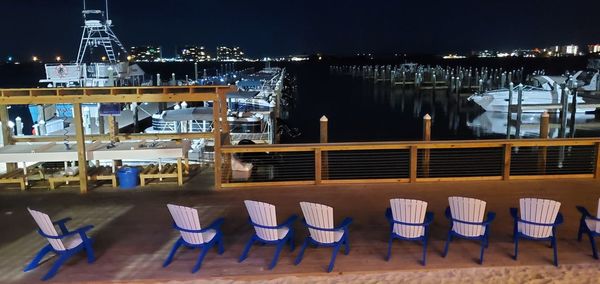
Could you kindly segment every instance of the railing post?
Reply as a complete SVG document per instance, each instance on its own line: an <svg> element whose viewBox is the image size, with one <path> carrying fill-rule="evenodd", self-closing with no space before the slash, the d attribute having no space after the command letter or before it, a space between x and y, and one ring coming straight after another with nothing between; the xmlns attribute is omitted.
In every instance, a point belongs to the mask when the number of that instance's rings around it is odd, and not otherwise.
<svg viewBox="0 0 600 284"><path fill-rule="evenodd" d="M423 118L423 140L426 141L430 141L431 139L431 116L427 113ZM424 178L429 176L430 168L430 154L431 150L429 149L424 149L423 170L423 174Z"/></svg>
<svg viewBox="0 0 600 284"><path fill-rule="evenodd" d="M540 122L540 136L538 136L542 139L546 139L548 138L549 126L549 116L548 112L544 112L541 117ZM545 174L545 172L547 161L547 147L545 146L541 146L539 150L538 163L538 167L540 174Z"/></svg>
<svg viewBox="0 0 600 284"><path fill-rule="evenodd" d="M8 124L9 120L9 116L8 112L7 105L0 105L0 117L2 136L2 140L3 146L7 146L13 144L13 133L10 128ZM6 168L8 173L9 172L16 170L18 166L17 165L16 163L6 163Z"/></svg>
<svg viewBox="0 0 600 284"><path fill-rule="evenodd" d="M505 144L504 147L504 157L503 176L503 180L509 180L510 178L511 161L512 145L510 144Z"/></svg>
<svg viewBox="0 0 600 284"><path fill-rule="evenodd" d="M73 103L74 113L74 119L75 125L77 146L78 160L78 165L80 188L80 193L84 194L87 193L87 163L85 141L82 117L81 104L79 103Z"/></svg>
<svg viewBox="0 0 600 284"><path fill-rule="evenodd" d="M416 145L412 145L410 149L410 163L409 174L410 182L416 182L417 178L418 154L418 149Z"/></svg>
<svg viewBox="0 0 600 284"><path fill-rule="evenodd" d="M594 175L595 179L600 180L600 142L597 142L595 146L595 153L596 151L595 157L596 155L595 162L595 171Z"/></svg>
<svg viewBox="0 0 600 284"><path fill-rule="evenodd" d="M317 185L321 184L322 180L322 153L320 148L315 148L315 184Z"/></svg>

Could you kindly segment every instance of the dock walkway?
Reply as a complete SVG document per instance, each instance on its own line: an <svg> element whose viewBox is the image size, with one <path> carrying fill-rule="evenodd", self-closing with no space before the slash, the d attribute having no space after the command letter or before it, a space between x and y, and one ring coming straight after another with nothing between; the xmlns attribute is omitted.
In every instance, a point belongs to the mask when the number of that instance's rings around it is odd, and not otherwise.
<svg viewBox="0 0 600 284"><path fill-rule="evenodd" d="M133 191L93 190L87 195L79 195L77 189L52 192L32 190L24 193L0 189L0 227L4 229L0 237L0 283L36 283L52 264L55 257L30 273L21 272L24 266L45 242L35 231L36 227L26 208L30 207L47 212L52 218L73 217L73 225L92 224L96 227L90 232L95 239L96 263L88 265L83 255L74 258L61 268L51 283L84 282L162 282L175 281L183 283L201 280L228 282L238 280L308 281L333 279L324 277L342 276L367 281L364 275L381 275L395 279L392 275L404 272L414 281L424 280L420 277L435 277L439 271L447 271L451 274L475 276L474 280L500 281L497 274L491 278L485 278L496 271L509 271L533 268L542 277L557 275L576 266L589 273L597 270L598 261L593 259L587 237L581 242L575 241L580 218L575 206L582 205L595 212L600 192L598 180L504 181L370 185L268 188L213 190L212 172L206 171L184 185L184 189L171 185L153 185ZM354 217L354 222L350 227L350 241L352 248L349 255L339 255L333 273L324 273L331 254L331 249L307 249L303 262L299 266L292 265L299 249L293 252L283 251L278 264L272 271L266 270L275 249L270 246L254 246L244 263L236 262L253 230L247 223L247 214L243 204L244 199L253 199L276 204L280 223L291 214L302 216L299 201L315 201L333 206L337 223L347 216ZM513 261L512 223L508 208L517 207L519 197L539 197L562 201L561 211L565 217L565 223L558 228L560 269L552 266L552 250L544 243L524 241L520 244L519 261ZM181 249L172 264L165 269L160 266L178 235L171 227L171 218L166 207L167 203L198 207L203 225L218 217L224 217L225 254L219 255L212 251L207 256L200 271L195 274L190 273L199 252ZM482 266L475 261L479 258L479 243L459 239L452 243L447 258L440 257L449 225L443 214L449 197L455 195L468 196L487 200L488 210L497 212L497 220L492 223L490 245ZM435 216L432 226L427 266L420 265L421 246L415 243L395 242L391 261L385 261L389 229L384 213L390 198L415 198L427 201ZM305 228L297 221L295 239L297 244L302 242L307 233Z"/></svg>

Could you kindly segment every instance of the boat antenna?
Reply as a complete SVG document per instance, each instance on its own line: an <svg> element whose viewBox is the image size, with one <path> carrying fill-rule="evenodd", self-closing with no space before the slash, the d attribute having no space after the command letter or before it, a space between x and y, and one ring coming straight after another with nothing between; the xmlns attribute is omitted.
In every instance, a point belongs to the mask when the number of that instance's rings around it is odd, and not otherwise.
<svg viewBox="0 0 600 284"><path fill-rule="evenodd" d="M106 20L109 20L108 3L108 0L105 0L106 14Z"/></svg>
<svg viewBox="0 0 600 284"><path fill-rule="evenodd" d="M83 0L83 10L86 10L86 2L87 1Z"/></svg>

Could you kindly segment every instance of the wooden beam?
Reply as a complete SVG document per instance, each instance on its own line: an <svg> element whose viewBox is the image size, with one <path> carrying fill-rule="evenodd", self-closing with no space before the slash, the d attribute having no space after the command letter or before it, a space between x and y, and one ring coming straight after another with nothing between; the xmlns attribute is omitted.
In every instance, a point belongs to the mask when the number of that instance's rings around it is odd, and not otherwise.
<svg viewBox="0 0 600 284"><path fill-rule="evenodd" d="M121 133L115 136L119 141L130 140L171 140L194 139L213 139L214 135L211 131L206 133ZM66 137L71 140L75 140L76 136L72 135L65 136L61 135L53 135L51 136L25 136L13 137L13 141L16 143L39 142L59 142L64 141ZM108 134L100 135L95 134L91 135L86 135L86 141L110 141L112 137Z"/></svg>
<svg viewBox="0 0 600 284"><path fill-rule="evenodd" d="M75 123L78 158L78 162L80 189L80 193L84 194L87 193L88 182L87 177L87 162L85 146L85 137L83 124L82 120L81 105L80 103L73 103L74 115L73 119Z"/></svg>
<svg viewBox="0 0 600 284"><path fill-rule="evenodd" d="M215 189L222 189L222 164L221 141L221 131L220 114L219 116L220 108L220 101L218 98L213 101L213 124L214 146L214 169ZM229 163L232 161L228 161Z"/></svg>

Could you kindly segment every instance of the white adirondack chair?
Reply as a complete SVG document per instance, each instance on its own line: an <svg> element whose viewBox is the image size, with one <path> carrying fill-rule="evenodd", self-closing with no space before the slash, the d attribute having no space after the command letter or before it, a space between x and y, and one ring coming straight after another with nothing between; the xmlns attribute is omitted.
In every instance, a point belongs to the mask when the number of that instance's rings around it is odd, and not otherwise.
<svg viewBox="0 0 600 284"><path fill-rule="evenodd" d="M516 208L511 208L510 212L514 219L514 232L515 252L514 259L518 258L518 242L520 238L543 241L550 240L554 251L554 264L558 266L556 239L556 227L561 224L563 219L562 215L559 211L561 203L553 200L533 198L522 198L519 200L520 206L520 214L518 214Z"/></svg>
<svg viewBox="0 0 600 284"><path fill-rule="evenodd" d="M309 231L309 237L307 237L296 260L295 264L299 264L302 260L303 254L307 246L311 243L318 246L334 247L334 248L332 257L328 268L328 272L332 272L337 254L342 245L345 245L345 254L348 254L350 249L348 237L349 235L348 227L353 220L350 218L345 218L341 225L334 228L333 208L325 205L314 203L304 202L300 202L302 211L305 218L304 223L307 227Z"/></svg>
<svg viewBox="0 0 600 284"><path fill-rule="evenodd" d="M427 202L418 200L408 199L391 199L390 202L391 207L387 209L386 216L391 226L391 232L386 260L390 260L392 244L394 239L422 241L423 243L423 253L422 264L426 265L426 253L428 233L428 227L433 219L433 213L429 212L426 212L427 206Z"/></svg>
<svg viewBox="0 0 600 284"><path fill-rule="evenodd" d="M584 206L575 206L580 211L582 215L578 232L578 241L581 241L583 233L586 233L588 236L592 247L593 257L596 259L600 258L598 256L595 240L593 237L600 236L600 198L598 201L597 213L594 217Z"/></svg>
<svg viewBox="0 0 600 284"><path fill-rule="evenodd" d="M473 240L477 240L481 242L480 259L480 265L483 261L484 249L488 246L489 238L489 228L490 224L495 218L495 212L488 212L486 220L484 221L486 205L485 201L473 198L463 197L448 197L449 202L449 206L446 210L446 216L451 222L451 226L443 255L444 258L447 255L450 242L456 237Z"/></svg>
<svg viewBox="0 0 600 284"><path fill-rule="evenodd" d="M27 208L30 213L39 227L38 233L48 240L49 244L40 250L24 271L29 271L37 267L45 255L50 252L56 252L60 257L54 264L50 270L41 280L47 280L53 277L64 262L73 255L83 250L86 251L88 262L91 263L95 261L94 253L92 247L92 241L85 233L94 227L90 225L79 228L73 231L68 230L66 223L72 219L67 218L52 222L48 215L42 212ZM61 233L59 234L55 226L59 227Z"/></svg>
<svg viewBox="0 0 600 284"><path fill-rule="evenodd" d="M289 244L292 251L294 250L294 236L293 223L297 218L296 214L291 216L282 224L278 226L277 222L276 209L274 205L262 202L249 200L245 200L244 202L250 217L250 224L254 227L255 232L247 244L239 260L239 263L246 259L251 248L255 241L266 244L272 244L277 245L275 255L269 266L269 269L273 269L276 265L281 251L285 244Z"/></svg>
<svg viewBox="0 0 600 284"><path fill-rule="evenodd" d="M216 245L218 249L218 253L221 254L225 251L222 244L222 234L219 228L223 222L223 217L216 220L206 228L202 230L197 210L193 208L178 205L168 204L167 207L174 221L173 226L180 232L180 236L174 245L163 265L164 268L170 264L178 248L183 245L189 248L200 248L201 252L195 265L192 270L192 274L196 272L200 269L203 260L209 249Z"/></svg>

